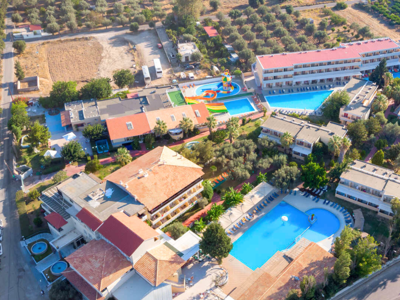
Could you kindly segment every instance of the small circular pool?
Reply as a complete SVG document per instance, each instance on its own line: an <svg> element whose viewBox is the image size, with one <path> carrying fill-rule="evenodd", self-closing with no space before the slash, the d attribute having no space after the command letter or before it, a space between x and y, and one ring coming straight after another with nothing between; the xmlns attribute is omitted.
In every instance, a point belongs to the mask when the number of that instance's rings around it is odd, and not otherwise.
<svg viewBox="0 0 400 300"><path fill-rule="evenodd" d="M315 223L311 226L309 230L307 230L303 236L304 237L316 243L335 234L340 228L340 222L338 218L331 212L325 209L318 208L314 208L307 211L306 212L310 217L313 213L316 219Z"/></svg>
<svg viewBox="0 0 400 300"><path fill-rule="evenodd" d="M52 274L58 276L56 275L61 275L62 272L66 270L68 266L66 262L64 261L59 261L52 265L50 270Z"/></svg>
<svg viewBox="0 0 400 300"><path fill-rule="evenodd" d="M45 242L41 241L36 243L31 247L31 252L35 255L40 255L46 252L48 247L48 246Z"/></svg>

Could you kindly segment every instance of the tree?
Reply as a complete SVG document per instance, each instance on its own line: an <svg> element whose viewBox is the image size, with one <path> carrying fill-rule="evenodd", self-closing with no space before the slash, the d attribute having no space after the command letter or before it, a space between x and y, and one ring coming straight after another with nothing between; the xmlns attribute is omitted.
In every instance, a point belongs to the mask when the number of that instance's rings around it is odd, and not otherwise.
<svg viewBox="0 0 400 300"><path fill-rule="evenodd" d="M400 143L397 144L389 146L391 147L387 150L386 155L387 159L394 160L400 155Z"/></svg>
<svg viewBox="0 0 400 300"><path fill-rule="evenodd" d="M13 48L21 54L25 51L26 47L26 42L23 40L18 40L13 42Z"/></svg>
<svg viewBox="0 0 400 300"><path fill-rule="evenodd" d="M61 182L66 179L68 178L67 173L64 171L58 171L53 177L53 183L57 183Z"/></svg>
<svg viewBox="0 0 400 300"><path fill-rule="evenodd" d="M352 229L350 226L346 226L342 231L340 234L340 236L335 238L334 245L335 256L338 258L344 253L345 253L350 249L353 242L360 237L360 232Z"/></svg>
<svg viewBox="0 0 400 300"><path fill-rule="evenodd" d="M45 98L43 99L49 100L44 103L41 103L44 107L49 108L59 107L63 107L65 103L77 100L78 98L78 93L76 89L77 85L78 84L74 81L62 82L64 81L58 81L53 84L52 89L51 93L50 91L50 95L47 99Z"/></svg>
<svg viewBox="0 0 400 300"><path fill-rule="evenodd" d="M384 87L385 82L384 78L384 74L388 72L388 70L386 64L386 60L385 58L381 60L379 64L373 71L370 75L369 78L369 80L375 82L380 88Z"/></svg>
<svg viewBox="0 0 400 300"><path fill-rule="evenodd" d="M250 42L254 40L256 38L256 34L253 32L249 31L245 33L243 37L244 37L244 39Z"/></svg>
<svg viewBox="0 0 400 300"><path fill-rule="evenodd" d="M209 129L210 135L211 138L212 136L212 132L213 134L212 130L217 126L217 121L213 115L210 115L207 119L206 125Z"/></svg>
<svg viewBox="0 0 400 300"><path fill-rule="evenodd" d="M293 143L294 142L294 138L292 136L289 132L285 132L280 138L280 141L282 146L285 150L285 151L290 148L290 147Z"/></svg>
<svg viewBox="0 0 400 300"><path fill-rule="evenodd" d="M51 288L49 292L49 296L50 300L64 300L77 299L81 299L81 293L76 290L69 282L68 280L59 280L54 282L55 283L51 285Z"/></svg>
<svg viewBox="0 0 400 300"><path fill-rule="evenodd" d="M115 3L113 7L114 11L116 14L120 14L123 13L124 9L124 5L123 4L119 2L120 3L116 2L118 3Z"/></svg>
<svg viewBox="0 0 400 300"><path fill-rule="evenodd" d="M340 284L344 284L350 276L350 272L351 258L350 254L346 252L343 252L336 261L334 265L334 275L333 277L336 282Z"/></svg>
<svg viewBox="0 0 400 300"><path fill-rule="evenodd" d="M323 114L327 119L339 122L339 116L340 108L350 103L350 97L347 91L343 90L342 91L338 91L332 94L331 95L328 99L323 105L322 110L323 110Z"/></svg>
<svg viewBox="0 0 400 300"><path fill-rule="evenodd" d="M122 87L128 86L134 83L135 79L134 75L133 75L129 69L124 69L114 72L113 77L113 79L115 83L119 88L124 88Z"/></svg>
<svg viewBox="0 0 400 300"><path fill-rule="evenodd" d="M73 32L77 27L77 23L74 21L68 21L66 24L66 25L71 32Z"/></svg>
<svg viewBox="0 0 400 300"><path fill-rule="evenodd" d="M290 31L296 27L296 26L295 22L291 19L287 19L289 20L285 21L284 26Z"/></svg>
<svg viewBox="0 0 400 300"><path fill-rule="evenodd" d="M381 111L375 114L375 118L378 120L381 125L385 125L387 122L387 120L383 111Z"/></svg>
<svg viewBox="0 0 400 300"><path fill-rule="evenodd" d="M48 142L49 138L50 140L51 135L48 128L39 124L39 121L35 121L35 122L31 128L31 130L29 134L31 144L33 147L37 147L40 143L47 146Z"/></svg>
<svg viewBox="0 0 400 300"><path fill-rule="evenodd" d="M252 184L248 183L245 183L242 185L241 192L243 195L247 195L254 187Z"/></svg>
<svg viewBox="0 0 400 300"><path fill-rule="evenodd" d="M400 136L400 127L398 123L387 123L383 128L383 133L385 137L389 140L393 140L399 136Z"/></svg>
<svg viewBox="0 0 400 300"><path fill-rule="evenodd" d="M283 37L289 35L288 31L282 27L280 27L276 28L273 32L273 35L276 37L282 38Z"/></svg>
<svg viewBox="0 0 400 300"><path fill-rule="evenodd" d="M327 174L325 168L320 166L320 165L313 161L312 155L311 154L307 157L309 157L308 162L306 165L301 165L302 171L301 179L305 183L302 185L306 188L311 188L309 189L316 188L320 188L324 186L328 183L328 180L326 176Z"/></svg>
<svg viewBox="0 0 400 300"><path fill-rule="evenodd" d="M388 100L386 96L382 94L378 94L373 101L372 106L373 111L376 112L386 111L386 110L388 107Z"/></svg>
<svg viewBox="0 0 400 300"><path fill-rule="evenodd" d="M186 117L185 117L180 121L179 125L180 127L184 132L186 136L188 136L188 132L192 130L193 130L194 126L193 122L190 118Z"/></svg>
<svg viewBox="0 0 400 300"><path fill-rule="evenodd" d="M79 93L80 93L81 98L85 99L89 99L93 98L98 99L102 99L106 98L110 96L112 92L112 89L110 83L111 80L108 78L99 78L97 79L93 79L88 83L82 87Z"/></svg>
<svg viewBox="0 0 400 300"><path fill-rule="evenodd" d="M255 11L253 7L249 6L247 7L245 7L247 8L243 11L246 16L248 17L254 13Z"/></svg>
<svg viewBox="0 0 400 300"><path fill-rule="evenodd" d="M371 160L372 163L376 165L382 166L384 161L384 152L382 150L378 150L374 155Z"/></svg>
<svg viewBox="0 0 400 300"><path fill-rule="evenodd" d="M209 255L217 259L218 263L221 264L223 258L226 258L229 254L233 247L231 240L226 234L222 226L217 223L211 223L207 228L203 235L203 238L200 242L200 248L204 254Z"/></svg>
<svg viewBox="0 0 400 300"><path fill-rule="evenodd" d="M311 36L315 33L316 29L316 28L314 24L309 24L305 26L304 29L306 35Z"/></svg>
<svg viewBox="0 0 400 300"><path fill-rule="evenodd" d="M362 143L367 140L368 136L368 133L365 124L360 120L355 120L357 121L351 123L347 125L348 133L347 133L350 138L354 144L354 145L358 146Z"/></svg>
<svg viewBox="0 0 400 300"><path fill-rule="evenodd" d="M15 76L16 76L18 80L23 80L25 78L25 74L19 61L18 60L15 64Z"/></svg>
<svg viewBox="0 0 400 300"><path fill-rule="evenodd" d="M35 189L31 190L28 194L28 197L32 200L37 200L39 198L40 194L40 192Z"/></svg>
<svg viewBox="0 0 400 300"><path fill-rule="evenodd" d="M187 16L189 16L197 20L200 15L200 12L202 9L203 4L201 0L176 0L176 5L178 9L178 15L182 17Z"/></svg>
<svg viewBox="0 0 400 300"><path fill-rule="evenodd" d="M237 20L236 19L241 17L242 16L242 12L241 11L237 9L234 9L229 12L229 17L233 19L233 20Z"/></svg>
<svg viewBox="0 0 400 300"><path fill-rule="evenodd" d="M212 198L214 193L213 190L213 188L211 182L208 180L204 180L202 183L204 190L203 188L202 196L206 198L209 201L211 201Z"/></svg>
<svg viewBox="0 0 400 300"><path fill-rule="evenodd" d="M249 5L254 8L256 8L260 5L260 1L258 0L249 0Z"/></svg>
<svg viewBox="0 0 400 300"><path fill-rule="evenodd" d="M134 22L130 24L130 31L135 32L137 32L139 29L139 24L136 22Z"/></svg>
<svg viewBox="0 0 400 300"><path fill-rule="evenodd" d="M348 150L351 146L351 141L346 137L344 137L341 142L341 147L340 151L339 158L338 162L341 163L343 162L345 155Z"/></svg>
<svg viewBox="0 0 400 300"><path fill-rule="evenodd" d="M75 162L81 159L85 156L85 153L81 145L78 141L71 141L61 148L61 153L62 157L66 160L71 162Z"/></svg>
<svg viewBox="0 0 400 300"><path fill-rule="evenodd" d="M210 5L213 9L215 11L219 8L220 4L219 0L210 0L209 3Z"/></svg>
<svg viewBox="0 0 400 300"><path fill-rule="evenodd" d="M288 14L292 14L294 11L294 7L291 5L287 5L285 8L285 9L287 13Z"/></svg>
<svg viewBox="0 0 400 300"><path fill-rule="evenodd" d="M328 148L329 150L332 154L332 158L333 160L335 156L337 157L339 156L342 143L342 138L336 135L335 135L329 140L328 144Z"/></svg>
<svg viewBox="0 0 400 300"><path fill-rule="evenodd" d="M233 143L233 139L237 137L239 134L239 127L240 127L239 123L239 119L236 117L231 117L228 121L226 125L227 133L228 131L229 139L231 144Z"/></svg>
<svg viewBox="0 0 400 300"><path fill-rule="evenodd" d="M310 276L305 275L302 280L300 284L300 288L302 293L302 297L305 299L314 299L315 292L316 288L316 281L314 277L315 276L310 275Z"/></svg>
<svg viewBox="0 0 400 300"><path fill-rule="evenodd" d="M314 38L317 39L319 44L326 42L326 41L330 39L329 38L328 33L327 35L326 31L317 31L316 33L315 31Z"/></svg>
<svg viewBox="0 0 400 300"><path fill-rule="evenodd" d="M99 170L104 167L100 164L97 154L96 156L95 154L92 160L90 157L88 157L88 161L86 165L85 166L85 173L93 173Z"/></svg>
<svg viewBox="0 0 400 300"><path fill-rule="evenodd" d="M84 129L82 133L84 137L93 141L99 140L102 136L103 137L105 129L104 128L101 124L97 124L93 125L87 125Z"/></svg>
<svg viewBox="0 0 400 300"><path fill-rule="evenodd" d="M261 16L265 16L268 12L269 14L270 9L267 6L263 5L261 6L259 6L257 10L257 13Z"/></svg>
<svg viewBox="0 0 400 300"><path fill-rule="evenodd" d="M352 252L354 269L354 273L358 276L363 277L367 276L375 271L379 270L381 267L381 255L377 255L377 248L378 244L377 244L372 236L368 236L358 240L356 245L353 248Z"/></svg>
<svg viewBox="0 0 400 300"><path fill-rule="evenodd" d="M203 56L201 53L202 52L196 51L191 54L191 58L193 61L200 62L202 60Z"/></svg>
<svg viewBox="0 0 400 300"><path fill-rule="evenodd" d="M50 23L49 23L46 28L46 31L49 33L53 34L60 31L60 27L55 21Z"/></svg>
<svg viewBox="0 0 400 300"><path fill-rule="evenodd" d="M210 209L207 213L208 219L212 221L218 221L219 218L225 211L222 205L218 205L215 203L213 203Z"/></svg>
<svg viewBox="0 0 400 300"><path fill-rule="evenodd" d="M247 48L247 44L245 40L243 39L239 39L237 40L232 44L233 48L237 51L241 51Z"/></svg>
<svg viewBox="0 0 400 300"><path fill-rule="evenodd" d="M381 131L382 129L378 119L374 118L371 118L365 121L365 126L367 130L369 135L375 134Z"/></svg>
<svg viewBox="0 0 400 300"><path fill-rule="evenodd" d="M20 113L12 115L7 124L9 130L12 130L14 126L22 130L30 126L30 120L25 110L25 114Z"/></svg>
<svg viewBox="0 0 400 300"><path fill-rule="evenodd" d="M221 198L224 202L223 205L227 210L227 208L236 206L241 203L243 202L243 194L242 194L231 187L229 189Z"/></svg>
<svg viewBox="0 0 400 300"><path fill-rule="evenodd" d="M22 16L18 13L14 13L13 15L12 13L12 20L14 23L18 23L22 21L23 20Z"/></svg>
<svg viewBox="0 0 400 300"><path fill-rule="evenodd" d="M168 131L168 128L166 123L162 120L157 120L154 128L154 132L156 136L161 136L165 135Z"/></svg>
<svg viewBox="0 0 400 300"><path fill-rule="evenodd" d="M344 162L335 164L333 160L333 162L332 168L333 167L330 171L328 176L329 176L332 181L336 180L340 178L341 174L350 168L349 161L350 160L344 160Z"/></svg>
<svg viewBox="0 0 400 300"><path fill-rule="evenodd" d="M121 148L118 148L117 153L115 157L117 162L122 166L124 166L128 164L132 161L132 157L130 154L130 153L127 148L123 147L119 147Z"/></svg>
<svg viewBox="0 0 400 300"><path fill-rule="evenodd" d="M358 30L358 34L360 35L364 38L372 38L373 36L372 32L371 32L369 27L367 26L365 26L363 27Z"/></svg>
<svg viewBox="0 0 400 300"><path fill-rule="evenodd" d="M106 27L106 29L110 26L112 25L112 21L108 19L104 18L106 19L103 19L102 24L102 26Z"/></svg>
<svg viewBox="0 0 400 300"><path fill-rule="evenodd" d="M11 131L14 135L17 142L19 141L22 136L22 129L14 125L12 125Z"/></svg>
<svg viewBox="0 0 400 300"><path fill-rule="evenodd" d="M190 229L186 227L181 223L179 222L176 222L168 226L167 227L165 231L166 232L170 234L172 238L176 240L177 239L187 232Z"/></svg>
<svg viewBox="0 0 400 300"><path fill-rule="evenodd" d="M276 186L283 189L290 188L293 183L300 177L300 171L297 167L291 166L286 166L284 165L273 173L273 176L275 180L275 186Z"/></svg>

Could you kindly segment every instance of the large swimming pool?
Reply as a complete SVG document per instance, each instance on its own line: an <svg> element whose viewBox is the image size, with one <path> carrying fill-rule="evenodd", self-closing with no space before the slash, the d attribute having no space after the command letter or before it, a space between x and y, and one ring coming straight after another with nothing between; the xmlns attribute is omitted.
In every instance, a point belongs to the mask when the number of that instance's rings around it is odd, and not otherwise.
<svg viewBox="0 0 400 300"><path fill-rule="evenodd" d="M288 94L272 96L267 96L266 98L271 108L285 108L300 109L315 110L319 108L326 98L328 98L333 91L329 90L330 91L320 91L305 93Z"/></svg>
<svg viewBox="0 0 400 300"><path fill-rule="evenodd" d="M223 89L222 82L214 82L216 83L212 83L199 86L196 90L196 95L199 96L208 90L212 90L217 92L217 96L216 99L235 95L239 93L240 91L240 86L232 81L232 87L233 85L234 89L229 91L224 91ZM210 98L210 96L205 96L205 98Z"/></svg>
<svg viewBox="0 0 400 300"><path fill-rule="evenodd" d="M247 98L242 99L224 102L225 105L228 110L229 114L232 116L236 115L243 114L255 111L254 107L251 104Z"/></svg>
<svg viewBox="0 0 400 300"><path fill-rule="evenodd" d="M312 209L304 213L285 202L282 202L274 208L249 229L237 240L233 244L233 248L230 254L253 270L260 267L278 251L286 250L294 242L296 238L305 231L305 233L301 236L313 242L318 242L336 233L340 227L340 223L337 217L330 212L324 209ZM310 214L315 214L317 221L310 226L308 219ZM283 222L281 217L286 215L288 222Z"/></svg>

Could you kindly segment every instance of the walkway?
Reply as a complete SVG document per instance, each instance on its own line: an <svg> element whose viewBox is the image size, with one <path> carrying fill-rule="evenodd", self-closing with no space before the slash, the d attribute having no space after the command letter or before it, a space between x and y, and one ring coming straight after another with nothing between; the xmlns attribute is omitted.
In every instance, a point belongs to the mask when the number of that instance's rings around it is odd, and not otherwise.
<svg viewBox="0 0 400 300"><path fill-rule="evenodd" d="M392 107L395 107L396 105L393 99L391 99L390 98L389 103L387 110L385 112L385 116L387 119L389 115L395 115L395 114L391 112ZM373 147L367 156L366 155L365 161L368 162L374 155L376 153L378 149L374 146ZM396 139L396 141L392 144L394 145L398 143L400 143L400 137ZM381 132L377 134L376 138L379 139L379 138L382 134L382 130ZM383 124L382 129L384 126ZM388 146L386 149L389 148Z"/></svg>

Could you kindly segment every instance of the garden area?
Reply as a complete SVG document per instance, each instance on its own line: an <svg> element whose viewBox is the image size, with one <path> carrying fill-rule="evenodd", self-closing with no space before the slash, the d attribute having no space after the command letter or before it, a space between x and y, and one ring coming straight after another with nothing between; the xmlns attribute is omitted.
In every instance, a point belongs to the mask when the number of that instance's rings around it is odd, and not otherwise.
<svg viewBox="0 0 400 300"><path fill-rule="evenodd" d="M44 239L40 239L38 240L33 242L27 245L27 247L29 250L33 258L34 258L37 264L39 262L48 256L52 254L52 248L48 241ZM32 253L32 246L40 242L45 243L47 246L47 250L42 254L34 255L36 254Z"/></svg>

